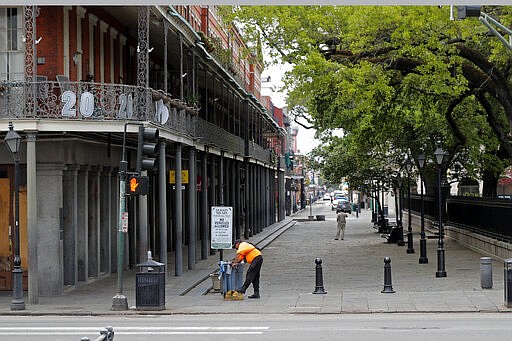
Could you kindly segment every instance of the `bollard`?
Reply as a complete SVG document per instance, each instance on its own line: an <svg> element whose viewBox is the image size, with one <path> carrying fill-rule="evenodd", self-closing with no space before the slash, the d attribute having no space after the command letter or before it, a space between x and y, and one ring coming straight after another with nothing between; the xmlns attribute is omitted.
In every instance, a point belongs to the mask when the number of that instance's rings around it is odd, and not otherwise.
<svg viewBox="0 0 512 341"><path fill-rule="evenodd" d="M492 258L490 257L481 257L480 260L480 264L481 284L481 288L484 289L491 289L493 285L492 272Z"/></svg>
<svg viewBox="0 0 512 341"><path fill-rule="evenodd" d="M321 263L322 265L322 261L319 257L315 259L316 267L316 283L315 290L312 294L325 294L327 293L324 288L323 285L323 281L322 268Z"/></svg>
<svg viewBox="0 0 512 341"><path fill-rule="evenodd" d="M395 292L392 287L391 268L391 258L389 257L385 257L384 260L384 287L381 293L395 293Z"/></svg>
<svg viewBox="0 0 512 341"><path fill-rule="evenodd" d="M505 260L504 275L504 290L505 306L508 308L512 308L512 258L510 258Z"/></svg>

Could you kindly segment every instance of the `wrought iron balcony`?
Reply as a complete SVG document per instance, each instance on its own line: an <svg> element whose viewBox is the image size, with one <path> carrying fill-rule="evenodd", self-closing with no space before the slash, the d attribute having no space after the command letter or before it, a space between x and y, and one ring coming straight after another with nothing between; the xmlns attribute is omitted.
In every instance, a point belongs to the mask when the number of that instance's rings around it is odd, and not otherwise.
<svg viewBox="0 0 512 341"><path fill-rule="evenodd" d="M132 120L153 122L179 134L189 137L205 145L210 145L235 154L251 157L270 165L276 165L276 161L270 150L265 149L257 144L249 141L246 149L245 141L241 137L231 134L220 127L206 121L198 116L198 110L187 106L182 102L161 91L129 85L85 82L73 82L59 76L57 81L21 82L0 82L0 119L25 118L37 118L81 121L100 120Z"/></svg>

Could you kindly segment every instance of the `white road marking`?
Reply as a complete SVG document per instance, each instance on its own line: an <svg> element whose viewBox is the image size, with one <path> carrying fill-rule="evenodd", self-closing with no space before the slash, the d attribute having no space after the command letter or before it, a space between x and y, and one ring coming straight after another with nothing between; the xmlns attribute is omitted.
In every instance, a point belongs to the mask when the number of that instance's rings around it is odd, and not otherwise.
<svg viewBox="0 0 512 341"><path fill-rule="evenodd" d="M222 326L218 327L202 326L165 327L156 327L114 327L114 333L117 335L204 335L208 334L231 335L258 335L271 328L266 326L259 327L249 326L245 327L241 326ZM0 335L77 335L87 333L97 334L105 327L0 327Z"/></svg>

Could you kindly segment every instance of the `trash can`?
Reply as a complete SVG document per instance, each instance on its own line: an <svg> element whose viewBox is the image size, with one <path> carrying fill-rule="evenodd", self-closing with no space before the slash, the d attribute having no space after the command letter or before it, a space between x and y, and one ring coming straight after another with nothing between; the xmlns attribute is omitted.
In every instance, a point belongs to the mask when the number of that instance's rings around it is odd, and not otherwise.
<svg viewBox="0 0 512 341"><path fill-rule="evenodd" d="M236 267L232 267L230 262L220 261L219 264L219 274L221 278L221 291L224 296L227 292L231 290L235 290L239 288L243 285L244 280L243 279L243 273L244 263L238 263Z"/></svg>
<svg viewBox="0 0 512 341"><path fill-rule="evenodd" d="M219 274L220 273L216 272L209 275L212 281L212 290L216 292L220 292L221 290L221 281L219 278Z"/></svg>
<svg viewBox="0 0 512 341"><path fill-rule="evenodd" d="M136 293L136 310L165 310L165 265L150 259L147 262L135 265L139 268L139 273L136 273L136 285L135 289Z"/></svg>
<svg viewBox="0 0 512 341"><path fill-rule="evenodd" d="M493 285L492 270L492 258L490 257L481 257L480 260L481 285L482 290L483 289L491 289Z"/></svg>
<svg viewBox="0 0 512 341"><path fill-rule="evenodd" d="M512 258L508 258L510 259L505 259L504 268L504 296L505 306L508 308L512 308Z"/></svg>

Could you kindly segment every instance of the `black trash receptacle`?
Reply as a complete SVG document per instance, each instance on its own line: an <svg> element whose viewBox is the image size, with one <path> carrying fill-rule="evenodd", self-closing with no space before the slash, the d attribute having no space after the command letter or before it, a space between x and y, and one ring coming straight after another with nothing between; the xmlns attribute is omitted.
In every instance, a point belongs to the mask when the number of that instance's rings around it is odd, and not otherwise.
<svg viewBox="0 0 512 341"><path fill-rule="evenodd" d="M153 260L148 260L150 261L135 265L139 268L139 272L136 275L136 310L165 310L165 264L157 262Z"/></svg>

